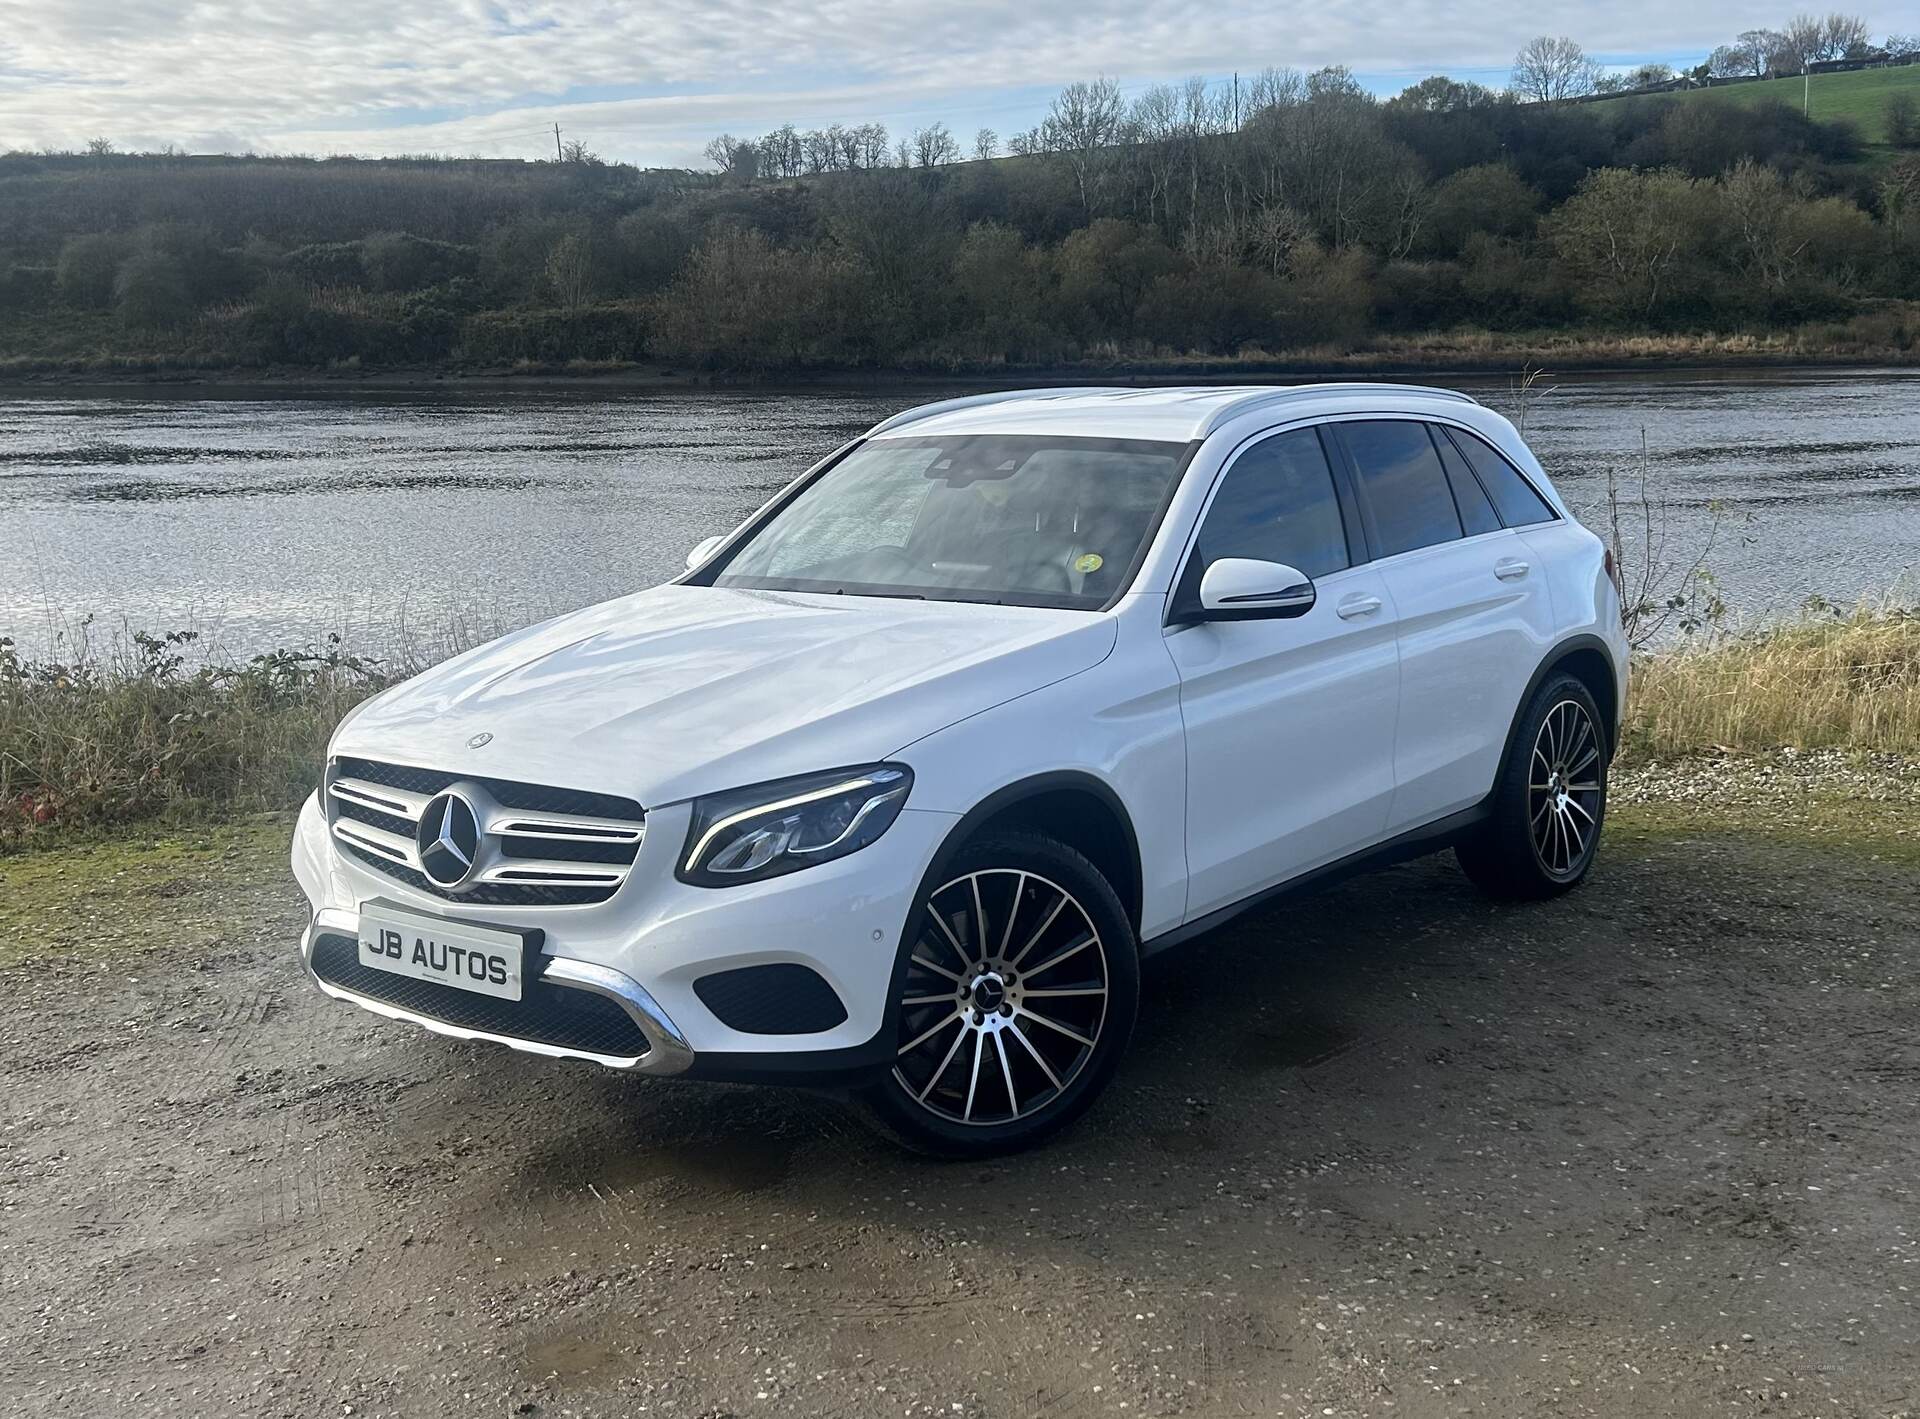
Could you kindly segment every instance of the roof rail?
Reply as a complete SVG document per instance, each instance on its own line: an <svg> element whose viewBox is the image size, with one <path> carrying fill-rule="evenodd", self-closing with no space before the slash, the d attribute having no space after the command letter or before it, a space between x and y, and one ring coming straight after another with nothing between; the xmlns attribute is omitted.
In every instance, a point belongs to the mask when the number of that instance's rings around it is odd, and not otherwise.
<svg viewBox="0 0 1920 1419"><path fill-rule="evenodd" d="M1461 392L1438 387L1384 382L1346 382L1342 383L1319 383L1275 388L1246 393L1214 410L1197 434L1196 438L1204 438L1235 418L1271 404L1292 400L1322 397L1332 394L1389 392L1456 401L1476 405L1480 402Z"/></svg>
<svg viewBox="0 0 1920 1419"><path fill-rule="evenodd" d="M1056 387L994 392L951 399L912 408L885 419L868 430L869 437L938 415L963 409L999 403L1104 392L1097 387Z"/></svg>

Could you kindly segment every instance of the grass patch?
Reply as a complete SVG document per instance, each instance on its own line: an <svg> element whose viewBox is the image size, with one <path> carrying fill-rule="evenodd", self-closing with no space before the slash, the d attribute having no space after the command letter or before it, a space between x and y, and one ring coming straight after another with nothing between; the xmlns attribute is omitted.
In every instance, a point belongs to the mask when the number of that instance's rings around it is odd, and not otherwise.
<svg viewBox="0 0 1920 1419"><path fill-rule="evenodd" d="M1785 747L1910 753L1920 749L1920 612L1893 607L1864 607L1847 614L1811 614L1802 620L1650 656L1636 666L1622 744L1630 756L1652 759L1702 753L1753 752Z"/></svg>
<svg viewBox="0 0 1920 1419"><path fill-rule="evenodd" d="M1808 81L1798 76L1680 91L1665 95L1622 96L1625 101L1648 103L1730 103L1749 107L1770 101L1784 103L1798 110L1806 100L1809 114L1816 122L1845 121L1855 124L1865 141L1877 145L1886 145L1885 106L1889 97L1902 92L1920 99L1920 64L1812 75Z"/></svg>
<svg viewBox="0 0 1920 1419"><path fill-rule="evenodd" d="M1735 836L1772 843L1828 848L1877 860L1920 867L1920 811L1904 802L1876 808L1872 814L1862 814L1859 802L1848 795L1817 791L1785 810L1778 804L1738 800L1701 802L1677 798L1658 798L1608 805L1605 829L1605 850L1631 850L1663 846L1690 838Z"/></svg>
<svg viewBox="0 0 1920 1419"><path fill-rule="evenodd" d="M148 833L90 840L68 837L60 853L25 853L0 857L0 967L47 955L163 946L186 931L225 926L236 933L279 928L289 902L298 906L287 865L291 816L279 813L212 825L188 832L163 835Z"/></svg>

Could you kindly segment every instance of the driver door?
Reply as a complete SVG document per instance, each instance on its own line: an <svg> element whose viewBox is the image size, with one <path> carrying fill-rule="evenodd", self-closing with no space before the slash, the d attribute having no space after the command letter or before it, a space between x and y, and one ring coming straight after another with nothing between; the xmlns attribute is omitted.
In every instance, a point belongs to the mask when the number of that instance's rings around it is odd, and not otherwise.
<svg viewBox="0 0 1920 1419"><path fill-rule="evenodd" d="M1394 609L1384 579L1367 565L1356 506L1316 428L1267 435L1238 452L1217 484L1176 589L1166 641L1180 679L1187 757L1189 921L1369 845L1383 837L1393 793L1399 669ZM1318 597L1307 613L1289 618L1229 621L1185 620L1207 565L1226 556L1286 563L1313 578Z"/></svg>

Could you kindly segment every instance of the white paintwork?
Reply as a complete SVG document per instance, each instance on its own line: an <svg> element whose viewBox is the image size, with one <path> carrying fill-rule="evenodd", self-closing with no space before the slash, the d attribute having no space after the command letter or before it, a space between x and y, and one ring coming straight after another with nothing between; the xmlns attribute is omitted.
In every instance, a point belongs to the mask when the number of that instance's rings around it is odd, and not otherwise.
<svg viewBox="0 0 1920 1419"><path fill-rule="evenodd" d="M1287 564L1244 558L1219 558L1208 566L1201 580L1200 593L1202 607L1211 612L1261 614L1280 612L1299 614L1314 605L1315 593L1309 577Z"/></svg>
<svg viewBox="0 0 1920 1419"><path fill-rule="evenodd" d="M1139 851L1138 927L1145 940L1482 798L1526 683L1553 647L1584 633L1607 645L1624 699L1627 656L1599 541L1575 523L1515 430L1501 417L1455 395L1381 385L1277 392L1271 388L1047 391L1016 400L971 399L888 422L872 438L983 431L1200 441L1130 586L1108 610L1092 612L710 588L680 581L555 619L478 648L374 699L340 725L330 751L471 774L622 794L646 806L646 835L628 881L604 905L505 909L452 904L415 892L333 850L317 798L301 814L293 847L294 873L317 913L348 924L372 896L473 921L543 929L548 953L588 969L609 968L645 989L698 1055L833 1050L868 1044L882 1027L889 977L922 877L971 809L1044 776L1071 774L1101 784L1130 820ZM1322 578L1304 615L1168 626L1168 601L1220 472L1248 440L1288 427L1384 413L1459 424L1495 444L1533 480L1564 520L1376 561ZM883 761L907 764L916 776L906 809L881 839L854 855L767 881L720 889L689 887L675 877L697 796L799 774ZM692 982L711 971L784 960L810 966L839 992L850 1018L835 1030L808 1036L744 1035L724 1027L699 1001ZM718 545L700 544L689 565L705 563Z"/></svg>

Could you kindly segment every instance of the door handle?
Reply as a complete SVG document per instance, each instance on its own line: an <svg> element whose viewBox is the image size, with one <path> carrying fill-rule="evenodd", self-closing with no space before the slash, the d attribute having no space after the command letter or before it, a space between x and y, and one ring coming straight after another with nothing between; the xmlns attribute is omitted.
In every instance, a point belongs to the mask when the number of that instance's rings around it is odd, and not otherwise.
<svg viewBox="0 0 1920 1419"><path fill-rule="evenodd" d="M1346 598L1337 605L1336 612L1342 619L1354 619L1370 615L1378 611L1382 604L1380 598L1370 595L1357 595Z"/></svg>
<svg viewBox="0 0 1920 1419"><path fill-rule="evenodd" d="M1508 558L1495 563L1494 572L1497 578L1510 581L1524 578L1530 572L1530 564L1523 560Z"/></svg>

